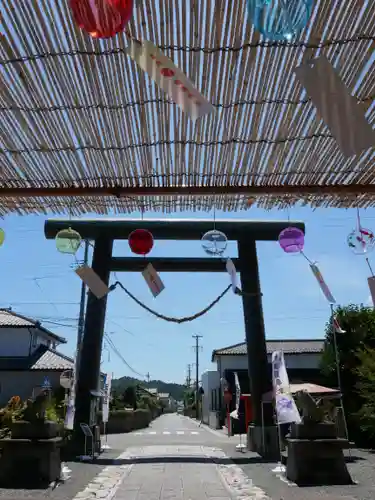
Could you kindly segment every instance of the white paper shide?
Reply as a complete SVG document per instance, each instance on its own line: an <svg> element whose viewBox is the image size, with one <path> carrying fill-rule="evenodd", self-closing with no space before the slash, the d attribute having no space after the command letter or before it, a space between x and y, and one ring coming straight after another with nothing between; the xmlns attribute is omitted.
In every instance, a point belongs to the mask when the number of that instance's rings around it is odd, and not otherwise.
<svg viewBox="0 0 375 500"><path fill-rule="evenodd" d="M295 423L300 423L301 419L300 415L290 390L290 386L283 353L280 351L275 351L272 356L272 369L273 385L276 403L276 411L278 422L278 424Z"/></svg>

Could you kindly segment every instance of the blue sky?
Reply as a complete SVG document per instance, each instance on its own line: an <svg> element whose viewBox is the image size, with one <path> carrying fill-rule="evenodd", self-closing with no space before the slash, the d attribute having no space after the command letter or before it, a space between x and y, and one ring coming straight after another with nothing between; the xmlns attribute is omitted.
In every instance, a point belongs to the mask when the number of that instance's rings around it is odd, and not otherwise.
<svg viewBox="0 0 375 500"><path fill-rule="evenodd" d="M194 322L177 325L158 320L141 309L119 289L109 295L107 314L106 331L123 357L136 372L167 381L184 382L187 364L194 362L192 334L202 334L201 371L211 368L211 354L213 349L244 341L244 330L241 299L230 293L211 312ZM80 281L71 268L74 258L57 253L54 241L45 240L43 230L45 216L20 217L12 215L3 220L2 226L6 233L6 241L1 249L3 286L0 291L0 305L41 320L46 327L67 338L68 344L61 350L70 355L74 353L80 293ZM329 313L329 308L303 256L284 255L277 242L258 243L264 312L267 338L322 338ZM338 303L370 303L367 282L369 271L364 258L352 254L346 244L347 235L355 226L357 213L353 210L294 208L290 210L290 219L306 221L306 238L305 253L312 260L316 260ZM142 301L162 313L175 316L186 316L199 311L215 298L229 283L229 276L225 272L216 274L160 274L166 287L158 298L153 298L140 274L118 273L118 277ZM199 242L182 242L156 241L151 256L205 256ZM216 218L232 218L274 220L288 218L286 211L265 211L253 208L248 211L231 214L216 213ZM135 375L107 345L103 350L102 369L114 372L116 377L124 375ZM361 212L362 225L370 229L375 227L375 209ZM114 255L131 255L126 240L115 244ZM235 243L229 242L227 256L233 257L237 255ZM175 214L179 218L192 218L192 213ZM202 214L201 218L213 218L213 214ZM145 219L154 217L146 213Z"/></svg>

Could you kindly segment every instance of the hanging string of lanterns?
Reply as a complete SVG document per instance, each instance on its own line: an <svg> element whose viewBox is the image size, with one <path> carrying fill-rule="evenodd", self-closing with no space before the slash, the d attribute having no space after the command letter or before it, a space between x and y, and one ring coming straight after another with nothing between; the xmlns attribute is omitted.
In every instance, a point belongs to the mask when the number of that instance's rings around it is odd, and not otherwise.
<svg viewBox="0 0 375 500"><path fill-rule="evenodd" d="M300 32L307 24L311 15L313 0L247 0L248 6L248 13L255 29L267 38L276 41L290 41L297 36Z"/></svg>
<svg viewBox="0 0 375 500"><path fill-rule="evenodd" d="M94 38L104 39L113 37L117 34L123 31L126 25L132 17L133 11L133 0L70 0L70 6L74 20L80 28Z"/></svg>

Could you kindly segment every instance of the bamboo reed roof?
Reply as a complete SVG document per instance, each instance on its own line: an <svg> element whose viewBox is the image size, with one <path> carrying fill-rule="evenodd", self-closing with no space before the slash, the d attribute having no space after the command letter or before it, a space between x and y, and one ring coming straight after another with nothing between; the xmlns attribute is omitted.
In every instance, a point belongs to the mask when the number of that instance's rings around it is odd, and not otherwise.
<svg viewBox="0 0 375 500"><path fill-rule="evenodd" d="M129 42L125 33L105 41L92 39L74 25L67 0L16 1L0 0L2 23L0 43L1 88L0 93L0 215L12 212L30 213L71 211L76 214L88 212L119 212L142 209L167 211L209 209L237 210L251 207L254 195L258 205L265 208L284 207L298 201L315 206L371 206L375 204L375 148L351 159L345 159L294 75L294 67L322 53L339 69L340 75L366 110L369 123L375 123L375 0L315 0L311 21L299 39L288 45L269 42L256 33L247 21L246 1L221 0L189 1L141 0L138 4L128 32L138 40L150 40L163 50L216 108L216 113L192 122L123 51Z"/></svg>

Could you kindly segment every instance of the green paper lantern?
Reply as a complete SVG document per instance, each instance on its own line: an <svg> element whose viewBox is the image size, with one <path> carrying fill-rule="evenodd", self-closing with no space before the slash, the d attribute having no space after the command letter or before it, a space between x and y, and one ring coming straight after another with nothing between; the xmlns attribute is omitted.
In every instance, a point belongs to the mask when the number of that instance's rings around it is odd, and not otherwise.
<svg viewBox="0 0 375 500"><path fill-rule="evenodd" d="M78 250L80 246L82 239L78 232L69 227L68 229L64 229L59 231L56 236L55 240L56 242L56 246L57 250L61 253L74 255Z"/></svg>
<svg viewBox="0 0 375 500"><path fill-rule="evenodd" d="M3 229L0 228L0 248L4 243L5 237L5 233Z"/></svg>

